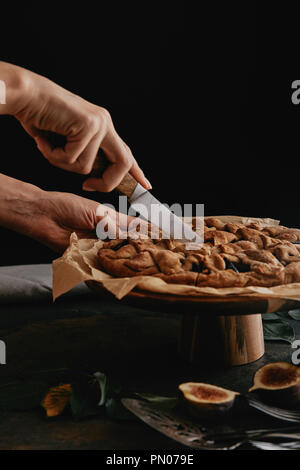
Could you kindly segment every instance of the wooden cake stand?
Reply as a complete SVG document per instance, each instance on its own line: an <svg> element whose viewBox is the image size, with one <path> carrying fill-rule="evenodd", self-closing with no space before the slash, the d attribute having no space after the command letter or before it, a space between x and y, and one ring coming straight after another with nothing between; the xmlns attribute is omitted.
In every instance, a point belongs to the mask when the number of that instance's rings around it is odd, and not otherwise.
<svg viewBox="0 0 300 470"><path fill-rule="evenodd" d="M257 360L264 355L264 341L261 314L294 309L299 308L300 302L278 299L271 299L267 300L252 296L202 297L197 297L155 293L138 290L133 290L119 302L151 311L161 312L182 313L181 325L178 343L179 355L188 362L216 366L233 366L246 364ZM95 281L86 281L89 287L104 298L116 298Z"/></svg>

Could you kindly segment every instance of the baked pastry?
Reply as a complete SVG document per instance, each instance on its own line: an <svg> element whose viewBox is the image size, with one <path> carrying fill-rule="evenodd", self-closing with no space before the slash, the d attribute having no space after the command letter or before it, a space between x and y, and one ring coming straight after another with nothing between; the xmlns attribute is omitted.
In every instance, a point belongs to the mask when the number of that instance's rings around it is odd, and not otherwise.
<svg viewBox="0 0 300 470"><path fill-rule="evenodd" d="M237 287L256 286L269 287L277 285L300 282L300 230L288 228L283 226L266 226L258 222L253 222L248 224L234 223L225 223L215 217L204 218L204 243L193 250L187 250L184 243L177 240L141 238L132 238L106 241L98 252L99 268L115 277L126 277L150 275L160 278L169 283L184 284L196 286L223 287ZM192 225L195 229L195 220Z"/></svg>

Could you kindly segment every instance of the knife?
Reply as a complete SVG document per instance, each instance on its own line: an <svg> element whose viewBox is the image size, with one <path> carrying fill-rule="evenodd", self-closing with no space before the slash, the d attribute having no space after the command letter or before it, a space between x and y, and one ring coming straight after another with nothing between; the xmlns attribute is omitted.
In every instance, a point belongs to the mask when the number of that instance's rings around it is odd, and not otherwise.
<svg viewBox="0 0 300 470"><path fill-rule="evenodd" d="M215 421L207 422L203 425L191 421L182 416L176 408L168 410L164 410L147 401L130 398L122 398L121 402L128 410L151 427L161 433L185 446L195 449L208 450L231 450L236 449L245 443L249 443L261 448L268 445L280 444L280 449L289 448L300 448L300 441L299 424L287 427L274 427L259 429L242 429L238 430L232 427L233 422L227 422L220 426Z"/></svg>
<svg viewBox="0 0 300 470"><path fill-rule="evenodd" d="M180 240L186 242L186 249L196 249L198 244L203 244L203 236L201 236L191 229L189 225L183 222L181 218L177 216L164 205L157 200L149 191L144 188L135 180L133 176L127 173L116 189L121 194L127 197L131 206L134 211L139 213L141 217L161 229L163 233L163 238L168 238ZM110 163L100 148L89 177L101 177L101 176ZM66 138L58 134L51 132L44 132L53 149L59 147L63 148L66 142Z"/></svg>
<svg viewBox="0 0 300 470"><path fill-rule="evenodd" d="M230 442L230 444L217 444L212 440L207 440L206 435L208 431L205 427L196 424L179 416L172 410L169 411L160 409L149 402L131 398L122 398L121 401L124 406L132 413L151 427L168 437L187 447L202 450L232 450L240 446L241 442Z"/></svg>
<svg viewBox="0 0 300 470"><path fill-rule="evenodd" d="M158 201L153 195L140 184L135 179L131 174L127 173L116 189L119 193L127 197L131 207L135 212L139 213L142 218L159 227L163 233L163 238L170 238L184 241L188 243L187 248L193 248L193 244L203 244L203 238L189 227L189 225L183 222L181 218L177 216L163 204ZM101 151L97 157L94 164L93 169L89 176L92 177L100 177L108 166L109 162Z"/></svg>

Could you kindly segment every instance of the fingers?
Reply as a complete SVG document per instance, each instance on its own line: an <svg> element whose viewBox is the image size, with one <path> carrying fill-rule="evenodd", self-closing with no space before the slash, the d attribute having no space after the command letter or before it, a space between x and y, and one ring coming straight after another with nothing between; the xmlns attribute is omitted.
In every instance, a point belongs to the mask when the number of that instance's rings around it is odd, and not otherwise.
<svg viewBox="0 0 300 470"><path fill-rule="evenodd" d="M146 189L151 189L152 187L134 158L129 148L122 140L115 131L109 134L104 140L101 146L105 153L108 159L111 163L100 178L88 178L83 184L83 189L87 191L94 191L109 192L116 188L120 184L124 177L128 172Z"/></svg>
<svg viewBox="0 0 300 470"><path fill-rule="evenodd" d="M97 135L92 138L88 145L80 155L74 164L75 171L81 174L87 175L92 172L94 162L97 157L101 140L102 139Z"/></svg>
<svg viewBox="0 0 300 470"><path fill-rule="evenodd" d="M92 177L87 179L83 184L82 189L88 191L92 191L109 192L116 188L121 182L128 171L128 167L124 166L119 163L113 163L106 169L101 178Z"/></svg>
<svg viewBox="0 0 300 470"><path fill-rule="evenodd" d="M55 166L78 173L84 174L88 174L91 170L93 162L91 155L93 155L95 160L99 146L98 145L97 139L92 139L90 142L87 136L81 138L77 137L69 138L64 148L53 148L47 138L41 135L36 135L35 138L38 148L47 160Z"/></svg>
<svg viewBox="0 0 300 470"><path fill-rule="evenodd" d="M35 140L40 151L51 164L65 170L81 174L88 175L92 170L99 148L103 150L109 160L110 164L101 177L87 179L83 185L83 190L92 191L110 192L118 186L128 172L146 189L151 189L151 185L133 156L130 149L119 136L116 131L108 111L103 108L92 106L80 100L80 111L78 111L78 100L73 103L74 110L68 103L68 109L71 113L60 113L57 119L64 117L60 125L55 126L49 117L50 123L43 123L43 129L39 121L39 128L33 123L22 122L23 127ZM66 140L64 147L53 147L47 134L52 132L63 135ZM86 112L83 111L86 105Z"/></svg>
<svg viewBox="0 0 300 470"><path fill-rule="evenodd" d="M122 141L122 142L129 154L130 154L131 158L132 165L129 172L136 180L139 183L147 190L152 189L152 185L151 184L146 178L143 171L142 170L139 166L132 153L130 149L126 144L126 143Z"/></svg>
<svg viewBox="0 0 300 470"><path fill-rule="evenodd" d="M94 114L81 115L78 121L65 127L64 129L46 130L35 129L35 132L29 132L35 140L39 149L46 159L53 165L66 170L82 174L88 174L91 170L103 137L107 131L107 119L102 116L98 116ZM53 144L52 132L59 134L65 138L65 142L59 142L58 145ZM57 139L53 140L56 144Z"/></svg>
<svg viewBox="0 0 300 470"><path fill-rule="evenodd" d="M88 174L92 169L99 147L105 152L111 164L99 180L89 180L84 184L85 189L108 192L117 187L128 171L139 183L147 189L151 187L129 149L116 132L110 114L106 109L91 103L57 85L49 80L35 74L31 74L32 82L40 92L35 94L29 105L15 115L24 128L35 140L40 151L50 163L65 170L71 171L82 174ZM53 133L65 137L67 143L62 147L53 148L47 137L47 133Z"/></svg>
<svg viewBox="0 0 300 470"><path fill-rule="evenodd" d="M137 163L135 159L129 173L146 189L148 190L152 189L152 185L151 184L146 178L143 172Z"/></svg>
<svg viewBox="0 0 300 470"><path fill-rule="evenodd" d="M121 139L112 127L103 140L101 147L110 163L110 164L98 181L97 186L97 191L109 192L118 186L132 166L132 156Z"/></svg>

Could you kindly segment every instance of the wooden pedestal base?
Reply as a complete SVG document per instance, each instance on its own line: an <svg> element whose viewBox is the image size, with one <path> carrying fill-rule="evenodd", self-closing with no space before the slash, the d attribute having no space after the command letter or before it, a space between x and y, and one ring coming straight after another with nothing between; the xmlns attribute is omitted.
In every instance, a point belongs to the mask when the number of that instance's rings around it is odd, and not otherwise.
<svg viewBox="0 0 300 470"><path fill-rule="evenodd" d="M202 364L205 366L232 366L246 364L254 361L260 358L264 353L264 341L261 314L231 316L203 315L186 313L182 317L182 322L179 341L179 352L181 357L191 363Z"/></svg>

